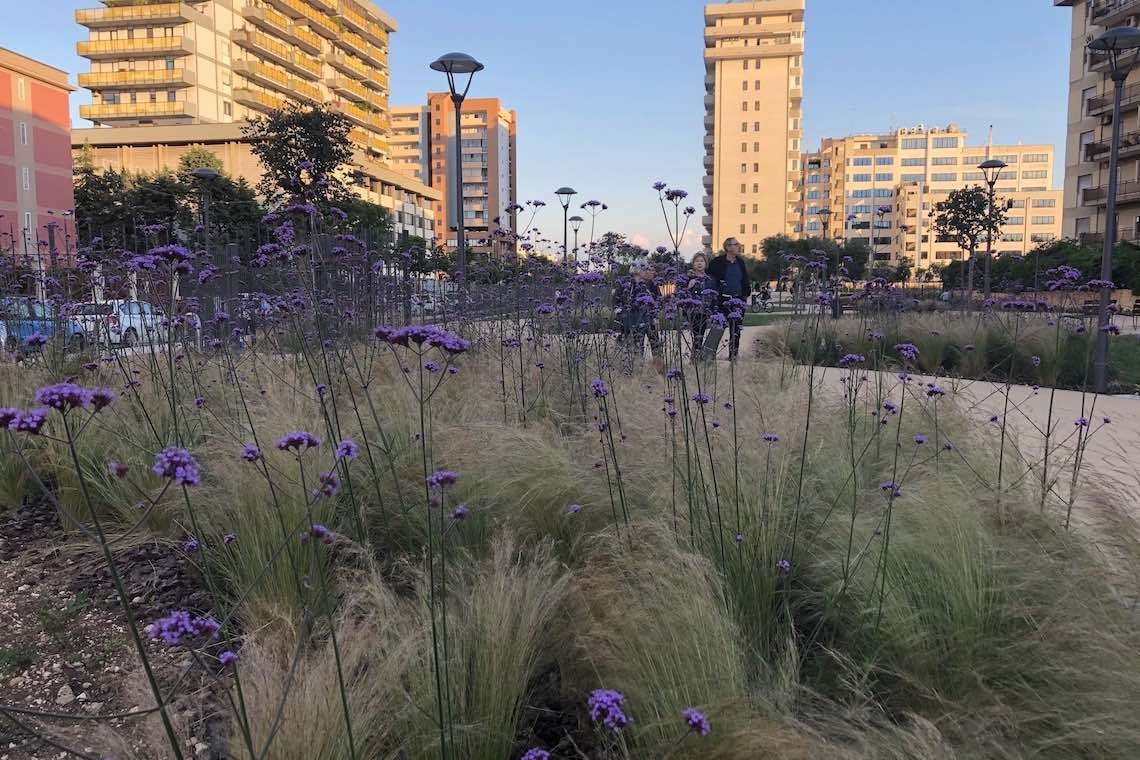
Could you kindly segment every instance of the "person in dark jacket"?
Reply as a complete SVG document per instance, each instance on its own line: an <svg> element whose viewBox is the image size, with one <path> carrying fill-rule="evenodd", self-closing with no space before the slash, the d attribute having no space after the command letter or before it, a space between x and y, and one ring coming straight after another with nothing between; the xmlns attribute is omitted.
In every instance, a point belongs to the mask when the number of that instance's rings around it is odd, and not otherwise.
<svg viewBox="0 0 1140 760"><path fill-rule="evenodd" d="M733 237L725 239L723 246L724 252L714 258L708 266L708 274L717 281L721 297L721 309L727 318L730 332L729 359L734 360L738 356L743 317L743 305L751 295L752 287L748 272L746 261L741 254L743 246Z"/></svg>
<svg viewBox="0 0 1140 760"><path fill-rule="evenodd" d="M627 369L631 368L632 359L642 357L647 338L655 367L662 362L662 342L657 325L658 310L662 295L655 281L656 272L652 262L638 261L631 266L631 278L620 282L614 296L617 316L621 326L620 342L627 345Z"/></svg>

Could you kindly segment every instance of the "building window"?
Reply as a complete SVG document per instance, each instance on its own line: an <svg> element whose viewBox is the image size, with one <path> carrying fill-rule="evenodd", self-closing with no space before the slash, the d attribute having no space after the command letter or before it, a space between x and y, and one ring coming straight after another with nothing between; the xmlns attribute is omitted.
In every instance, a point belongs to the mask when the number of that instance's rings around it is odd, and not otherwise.
<svg viewBox="0 0 1140 760"><path fill-rule="evenodd" d="M1031 224L1037 225L1054 224L1055 222L1055 217L1051 215L1046 216L1031 216Z"/></svg>
<svg viewBox="0 0 1140 760"><path fill-rule="evenodd" d="M871 157L857 157L851 160L851 165L856 166L872 166L872 161Z"/></svg>
<svg viewBox="0 0 1140 760"><path fill-rule="evenodd" d="M752 231L753 235L758 233L758 224L753 224L752 227Z"/></svg>
<svg viewBox="0 0 1140 760"><path fill-rule="evenodd" d="M746 183L742 183L740 187L740 192L743 194L747 192L747 187Z"/></svg>
<svg viewBox="0 0 1140 760"><path fill-rule="evenodd" d="M756 111L760 111L761 109L761 102L758 100L754 102L754 110Z"/></svg>
<svg viewBox="0 0 1140 760"><path fill-rule="evenodd" d="M872 174L868 173L861 174L855 174L851 175L851 181L856 182L870 182Z"/></svg>
<svg viewBox="0 0 1140 760"><path fill-rule="evenodd" d="M1098 88L1094 86L1082 90L1081 97L1082 107L1087 116L1089 110L1088 101L1097 96Z"/></svg>
<svg viewBox="0 0 1140 760"><path fill-rule="evenodd" d="M894 191L889 188L876 188L874 192L874 197L879 198L890 198L894 196Z"/></svg>
<svg viewBox="0 0 1140 760"><path fill-rule="evenodd" d="M26 146L28 143L28 136L27 123L22 121L19 125L20 138L21 144Z"/></svg>
<svg viewBox="0 0 1140 760"><path fill-rule="evenodd" d="M933 140L933 148L957 148L959 144L959 141L957 137L935 137Z"/></svg>
<svg viewBox="0 0 1140 760"><path fill-rule="evenodd" d="M759 191L759 184L757 183L753 183L752 188L752 192L754 193L758 193Z"/></svg>
<svg viewBox="0 0 1140 760"><path fill-rule="evenodd" d="M760 122L757 121L753 123L753 131L760 131Z"/></svg>
<svg viewBox="0 0 1140 760"><path fill-rule="evenodd" d="M1007 164L1014 164L1018 163L1019 157L1015 154L1001 154L991 157L995 159L1002 161ZM980 165L981 161L978 162Z"/></svg>
<svg viewBox="0 0 1140 760"><path fill-rule="evenodd" d="M1006 233L1002 234L1000 238L1002 242L1022 242L1024 239L1024 233L1017 232L1019 233Z"/></svg>
<svg viewBox="0 0 1140 760"><path fill-rule="evenodd" d="M1012 200L1008 203L1010 208L1025 209L1025 200L1021 199L1016 200Z"/></svg>
<svg viewBox="0 0 1140 760"><path fill-rule="evenodd" d="M752 209L752 213L758 213L758 204L754 203L753 204Z"/></svg>
<svg viewBox="0 0 1140 760"><path fill-rule="evenodd" d="M740 169L741 173L747 173L747 163L742 163Z"/></svg>
<svg viewBox="0 0 1140 760"><path fill-rule="evenodd" d="M1030 153L1022 155L1022 163L1048 163L1049 159L1049 155L1046 153Z"/></svg>
<svg viewBox="0 0 1140 760"><path fill-rule="evenodd" d="M744 224L740 224L739 229L739 234L745 234L746 229L746 225Z"/></svg>
<svg viewBox="0 0 1140 760"><path fill-rule="evenodd" d="M870 189L853 190L850 197L855 198L870 198L872 194Z"/></svg>
<svg viewBox="0 0 1140 760"><path fill-rule="evenodd" d="M742 111L747 112L748 110L748 101L742 101Z"/></svg>
<svg viewBox="0 0 1140 760"><path fill-rule="evenodd" d="M171 103L176 102L177 98L177 94L175 90L168 90L167 93L167 102Z"/></svg>
<svg viewBox="0 0 1140 760"><path fill-rule="evenodd" d="M754 142L752 148L753 152L760 152L760 143L758 142Z"/></svg>
<svg viewBox="0 0 1140 760"><path fill-rule="evenodd" d="M740 207L740 213L745 215L746 211L746 204L741 202Z"/></svg>
<svg viewBox="0 0 1140 760"><path fill-rule="evenodd" d="M747 122L742 122L741 132L747 132L748 130L748 126Z"/></svg>
<svg viewBox="0 0 1140 760"><path fill-rule="evenodd" d="M977 171L962 172L962 181L984 181L985 177L984 172Z"/></svg>
<svg viewBox="0 0 1140 760"><path fill-rule="evenodd" d="M165 61L165 66L166 70L175 70L175 59L171 58L167 58Z"/></svg>
<svg viewBox="0 0 1140 760"><path fill-rule="evenodd" d="M1021 172L1022 179L1042 179L1048 176L1048 170L1027 170Z"/></svg>
<svg viewBox="0 0 1140 760"><path fill-rule="evenodd" d="M30 190L30 171L28 167L23 167L21 172L22 178L22 186L24 190Z"/></svg>
<svg viewBox="0 0 1140 760"><path fill-rule="evenodd" d="M23 101L26 97L26 85L24 77L17 77L17 99Z"/></svg>
<svg viewBox="0 0 1140 760"><path fill-rule="evenodd" d="M921 182L924 178L925 174L918 173L916 174L902 174L900 178L901 182Z"/></svg>
<svg viewBox="0 0 1140 760"><path fill-rule="evenodd" d="M1044 242L1048 242L1053 239L1053 235L1049 233L1032 233L1030 237L1031 242L1040 243Z"/></svg>
<svg viewBox="0 0 1140 760"><path fill-rule="evenodd" d="M950 182L957 181L957 173L933 173L931 176L931 180L935 182Z"/></svg>
<svg viewBox="0 0 1140 760"><path fill-rule="evenodd" d="M875 173L875 182L893 182L893 173Z"/></svg>
<svg viewBox="0 0 1140 760"><path fill-rule="evenodd" d="M813 189L807 192L807 198L810 200L815 200L820 199L822 193L818 190Z"/></svg>
<svg viewBox="0 0 1140 760"><path fill-rule="evenodd" d="M759 164L757 163L753 163L753 171L755 172L759 172Z"/></svg>
<svg viewBox="0 0 1140 760"><path fill-rule="evenodd" d="M749 84L748 80L744 80L742 84L742 88L744 91L748 91L749 85Z"/></svg>
<svg viewBox="0 0 1140 760"><path fill-rule="evenodd" d="M749 61L750 60L746 59L742 61L743 69L744 70L748 71L749 67Z"/></svg>
<svg viewBox="0 0 1140 760"><path fill-rule="evenodd" d="M1024 225L1024 216L1009 216L1006 220L1006 226L1020 225Z"/></svg>
<svg viewBox="0 0 1140 760"><path fill-rule="evenodd" d="M904 138L902 141L902 149L922 149L926 147L926 138Z"/></svg>
<svg viewBox="0 0 1140 760"><path fill-rule="evenodd" d="M748 150L748 146L746 142L742 142L741 147L741 152L745 154Z"/></svg>
<svg viewBox="0 0 1140 760"><path fill-rule="evenodd" d="M1050 198L1045 199L1033 199L1031 204L1033 208L1055 208L1056 204L1056 199Z"/></svg>
<svg viewBox="0 0 1140 760"><path fill-rule="evenodd" d="M232 105L230 101L223 101L223 114L227 116L232 116Z"/></svg>
<svg viewBox="0 0 1140 760"><path fill-rule="evenodd" d="M895 159L891 156L879 156L875 158L875 164L881 166L889 165L893 165Z"/></svg>
<svg viewBox="0 0 1140 760"><path fill-rule="evenodd" d="M25 212L24 217L24 230L27 231L31 229L32 221L32 217L31 212Z"/></svg>
<svg viewBox="0 0 1140 760"><path fill-rule="evenodd" d="M931 161L931 165L956 165L958 162L958 158L953 156L943 156L939 157L933 157Z"/></svg>
<svg viewBox="0 0 1140 760"><path fill-rule="evenodd" d="M926 160L923 158L917 157L919 158L904 158L900 161L902 166L925 166Z"/></svg>

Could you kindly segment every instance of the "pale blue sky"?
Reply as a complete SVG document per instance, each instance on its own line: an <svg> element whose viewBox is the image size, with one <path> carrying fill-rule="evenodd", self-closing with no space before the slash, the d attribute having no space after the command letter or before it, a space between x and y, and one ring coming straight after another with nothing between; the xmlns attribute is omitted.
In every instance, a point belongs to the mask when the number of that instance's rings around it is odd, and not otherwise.
<svg viewBox="0 0 1140 760"><path fill-rule="evenodd" d="M519 201L539 197L549 204L535 223L553 233L562 222L552 190L566 184L611 206L598 223L650 246L666 241L665 229L651 184L658 179L686 189L700 212L703 124L702 2L698 0L489 0L378 0L378 4L399 22L391 49L392 103L419 103L427 90L444 88L442 77L426 67L438 54L456 49L473 54L488 66L472 87L472 95L500 97L519 112ZM804 100L805 147L816 147L820 136L954 121L969 132L971 143L984 143L987 125L994 124L994 142L1055 143L1058 148L1058 179L1065 135L1069 9L1053 7L1051 0L807 0ZM69 71L72 81L87 63L74 54L74 42L87 35L73 20L74 8L98 6L97 0L1 0L0 44ZM90 99L82 89L72 96L73 111ZM685 250L693 250L700 233L695 229Z"/></svg>

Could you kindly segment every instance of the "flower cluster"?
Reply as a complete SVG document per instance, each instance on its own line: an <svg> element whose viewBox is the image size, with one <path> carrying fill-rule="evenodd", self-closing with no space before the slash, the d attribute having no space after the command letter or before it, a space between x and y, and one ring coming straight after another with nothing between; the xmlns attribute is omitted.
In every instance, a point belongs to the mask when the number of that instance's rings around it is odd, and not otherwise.
<svg viewBox="0 0 1140 760"><path fill-rule="evenodd" d="M441 489L454 484L459 480L459 473L454 471L441 470L432 473L427 479L427 484L434 489Z"/></svg>
<svg viewBox="0 0 1140 760"><path fill-rule="evenodd" d="M310 448L320 447L321 441L316 436L306 431L294 431L284 436L277 441L276 448L282 451L294 450L300 454Z"/></svg>
<svg viewBox="0 0 1140 760"><path fill-rule="evenodd" d="M588 706L591 719L596 722L600 722L611 729L616 733L629 723L629 717L624 713L625 699L619 691L608 689L597 689L592 691L588 699Z"/></svg>
<svg viewBox="0 0 1140 760"><path fill-rule="evenodd" d="M198 463L186 449L172 446L164 449L156 454L152 471L155 475L173 481L175 485L192 486L198 486L201 482Z"/></svg>
<svg viewBox="0 0 1140 760"><path fill-rule="evenodd" d="M683 711L682 715L690 731L698 734L699 736L704 737L708 735L710 731L710 722L704 714L692 707L688 707Z"/></svg>
<svg viewBox="0 0 1140 760"><path fill-rule="evenodd" d="M115 395L111 389L100 389L88 390L70 382L65 382L42 387L35 392L35 402L60 411L91 406L98 410L104 408L114 401Z"/></svg>
<svg viewBox="0 0 1140 760"><path fill-rule="evenodd" d="M601 378L595 378L590 385L592 391L595 397L600 398L606 397L608 394L608 390L604 382Z"/></svg>
<svg viewBox="0 0 1140 760"><path fill-rule="evenodd" d="M470 342L444 330L430 325L411 325L403 327L395 328L387 326L376 327L373 334L379 339L392 345L408 346L413 343L417 345L427 345L439 348L450 354L459 354L468 351L471 346Z"/></svg>
<svg viewBox="0 0 1140 760"><path fill-rule="evenodd" d="M319 523L315 523L306 531L301 533L300 538L300 543L304 545L308 544L311 539L319 540L326 545L331 545L335 543L336 539L335 533L329 529L323 524Z"/></svg>
<svg viewBox="0 0 1140 760"><path fill-rule="evenodd" d="M169 646L174 647L202 637L207 635L215 639L219 637L220 625L213 617L193 615L183 610L175 610L168 615L155 621L150 628L150 639L155 640L160 639Z"/></svg>
<svg viewBox="0 0 1140 760"><path fill-rule="evenodd" d="M345 439L338 444L335 451L335 455L337 459L342 459L349 460L356 459L359 453L359 446L352 439Z"/></svg>

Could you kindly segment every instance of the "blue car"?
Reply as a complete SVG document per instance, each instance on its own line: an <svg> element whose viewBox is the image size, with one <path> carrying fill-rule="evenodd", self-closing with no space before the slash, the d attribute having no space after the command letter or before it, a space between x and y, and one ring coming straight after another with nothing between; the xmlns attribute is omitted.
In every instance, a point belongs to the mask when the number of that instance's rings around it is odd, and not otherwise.
<svg viewBox="0 0 1140 760"><path fill-rule="evenodd" d="M75 319L58 315L54 306L29 297L0 297L0 343L9 354L28 352L32 347L28 340L35 336L43 336L51 340L63 340L70 350L82 350L86 342L83 326Z"/></svg>

